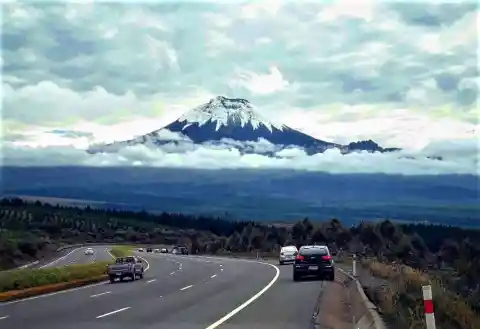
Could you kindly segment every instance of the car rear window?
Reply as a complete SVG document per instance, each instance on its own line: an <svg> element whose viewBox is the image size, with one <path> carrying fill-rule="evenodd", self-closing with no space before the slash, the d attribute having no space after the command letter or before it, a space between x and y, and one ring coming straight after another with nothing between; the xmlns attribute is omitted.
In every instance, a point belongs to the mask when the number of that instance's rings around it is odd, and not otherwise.
<svg viewBox="0 0 480 329"><path fill-rule="evenodd" d="M283 247L281 251L286 252L292 252L297 251L296 247Z"/></svg>
<svg viewBox="0 0 480 329"><path fill-rule="evenodd" d="M307 249L301 249L299 253L301 254L299 255L328 255L328 253L326 249L324 248L309 248Z"/></svg>

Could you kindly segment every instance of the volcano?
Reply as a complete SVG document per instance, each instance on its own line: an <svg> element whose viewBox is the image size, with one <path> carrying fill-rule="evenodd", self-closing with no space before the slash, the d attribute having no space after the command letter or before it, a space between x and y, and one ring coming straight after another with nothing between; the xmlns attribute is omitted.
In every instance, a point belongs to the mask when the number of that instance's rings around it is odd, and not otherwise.
<svg viewBox="0 0 480 329"><path fill-rule="evenodd" d="M116 152L124 147L142 144L151 147L161 147L168 152L168 145L176 147L182 146L182 150L194 149L196 145L223 148L235 148L243 154L249 154L256 153L264 155L274 156L277 152L287 149L303 149L307 154L311 155L324 152L329 149L335 148L340 150L343 154L362 151L373 152L386 152L399 151L399 148L384 148L371 140L353 142L345 145L320 140L280 123L275 123L261 115L248 100L218 96L208 102L188 111L175 121L162 128L141 136L136 137L130 140L116 142L109 144L91 146L88 153L105 153Z"/></svg>

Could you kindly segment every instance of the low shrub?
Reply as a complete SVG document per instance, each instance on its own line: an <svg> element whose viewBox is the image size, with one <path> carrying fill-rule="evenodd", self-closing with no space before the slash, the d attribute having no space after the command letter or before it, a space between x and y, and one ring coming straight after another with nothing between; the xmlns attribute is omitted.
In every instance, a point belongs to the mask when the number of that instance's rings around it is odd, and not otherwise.
<svg viewBox="0 0 480 329"><path fill-rule="evenodd" d="M77 265L72 265L55 268L22 269L0 272L0 293L14 290L18 290L58 283L87 279L100 276L106 273L106 267L110 262L100 262L96 263Z"/></svg>
<svg viewBox="0 0 480 329"><path fill-rule="evenodd" d="M110 251L111 254L116 257L123 257L130 256L132 253L133 246L114 246Z"/></svg>
<svg viewBox="0 0 480 329"><path fill-rule="evenodd" d="M362 262L363 267L374 277L385 279L387 283L374 291L372 298L386 318L396 327L400 329L426 329L423 307L422 285L432 285L432 290L437 329L480 329L480 316L457 294L447 289L440 279L431 275L404 265L394 265L386 264L373 260L367 260Z"/></svg>

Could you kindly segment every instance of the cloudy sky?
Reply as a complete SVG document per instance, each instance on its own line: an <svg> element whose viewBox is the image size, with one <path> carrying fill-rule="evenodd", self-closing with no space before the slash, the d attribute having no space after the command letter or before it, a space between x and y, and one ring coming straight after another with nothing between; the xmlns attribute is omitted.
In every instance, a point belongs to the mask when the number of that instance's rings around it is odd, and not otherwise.
<svg viewBox="0 0 480 329"><path fill-rule="evenodd" d="M291 167L318 170L418 173L474 173L478 171L478 53L478 9L474 1L459 1L455 4L432 1L412 2L362 1L258 1L250 2L159 1L155 4L100 3L91 1L82 4L9 1L3 8L2 41L2 122L2 151L4 164L48 164L193 166L213 168L229 166L244 167ZM234 151L197 147L185 153L172 153L140 147L126 150L114 155L88 155L83 151L89 144L131 138L159 128L194 107L217 95L246 98L251 101L262 114L321 139L340 143L371 139L386 147L400 147L410 154L445 156L445 161L399 159L391 155L358 155L341 156L332 150L329 154L307 157L301 150L282 159L271 159L260 156L243 157Z"/></svg>

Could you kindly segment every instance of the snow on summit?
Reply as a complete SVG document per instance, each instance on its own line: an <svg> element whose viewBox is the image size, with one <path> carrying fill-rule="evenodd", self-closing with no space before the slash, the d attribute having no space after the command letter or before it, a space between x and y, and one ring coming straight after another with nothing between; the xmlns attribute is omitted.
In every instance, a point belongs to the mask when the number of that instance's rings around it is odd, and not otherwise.
<svg viewBox="0 0 480 329"><path fill-rule="evenodd" d="M274 156L281 150L294 148L302 149L309 155L324 152L328 149L335 148L340 149L343 154L356 151L383 152L395 151L398 149L384 149L372 141L361 141L343 145L320 140L291 128L286 125L272 122L259 114L248 100L237 98L229 98L222 96L217 96L206 103L198 106L184 114L179 118L166 126L154 131L130 140L117 142L111 144L91 146L89 150L90 153L106 153L117 152L125 147L141 144L150 147L161 147L171 149L191 149L195 145L205 145L218 148L237 149L243 154L249 154L253 153ZM270 146L268 151L253 145L258 142L263 143L268 142Z"/></svg>
<svg viewBox="0 0 480 329"><path fill-rule="evenodd" d="M186 123L182 130L193 124L203 125L209 121L216 122L215 131L219 130L221 126L236 125L243 127L250 123L254 130L258 128L262 125L266 127L270 132L273 132L272 126L282 131L285 125L279 124L275 124L256 113L251 103L244 99L230 99L222 96L218 96L207 103L199 106L181 116L177 121Z"/></svg>

